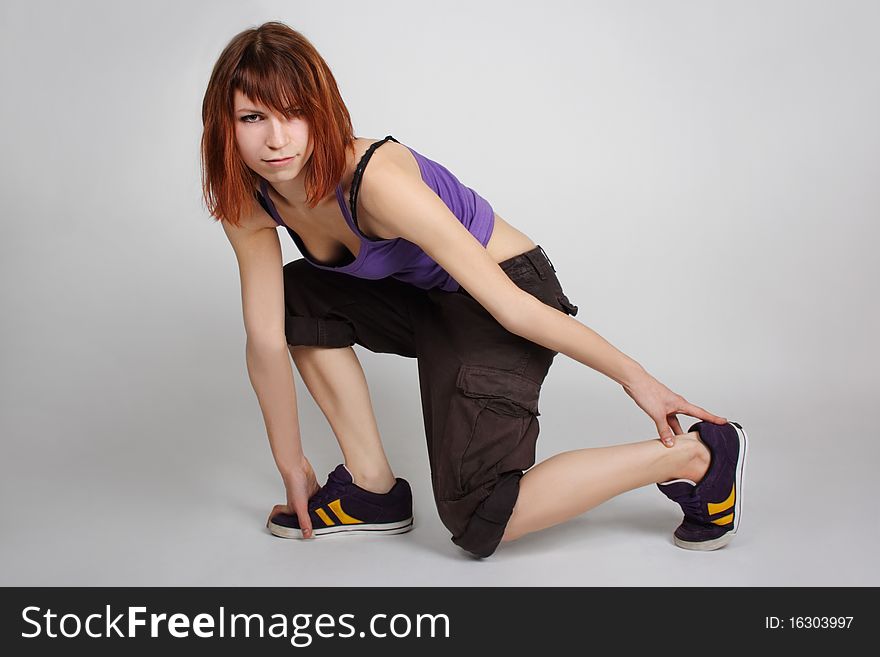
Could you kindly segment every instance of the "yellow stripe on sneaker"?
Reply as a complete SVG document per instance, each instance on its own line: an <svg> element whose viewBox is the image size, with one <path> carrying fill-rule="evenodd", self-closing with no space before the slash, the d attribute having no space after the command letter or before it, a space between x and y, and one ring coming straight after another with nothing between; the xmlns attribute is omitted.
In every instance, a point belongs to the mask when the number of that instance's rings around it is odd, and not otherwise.
<svg viewBox="0 0 880 657"><path fill-rule="evenodd" d="M707 503L708 511L708 515L713 515L727 510L734 505L735 499L735 482L727 499L720 503Z"/></svg>
<svg viewBox="0 0 880 657"><path fill-rule="evenodd" d="M342 510L340 500L338 499L328 504L329 507L343 524L356 524L364 522L347 514Z"/></svg>
<svg viewBox="0 0 880 657"><path fill-rule="evenodd" d="M335 523L329 516L322 508L315 508L315 512L327 526L335 525Z"/></svg>
<svg viewBox="0 0 880 657"><path fill-rule="evenodd" d="M727 515L715 520L710 521L717 525L725 525L730 524L733 520L734 516L733 512Z"/></svg>

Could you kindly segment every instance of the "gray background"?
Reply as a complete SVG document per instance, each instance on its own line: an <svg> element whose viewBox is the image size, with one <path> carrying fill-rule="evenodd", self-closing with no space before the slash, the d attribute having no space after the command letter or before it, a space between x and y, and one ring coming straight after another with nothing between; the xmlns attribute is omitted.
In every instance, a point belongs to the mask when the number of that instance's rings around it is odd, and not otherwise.
<svg viewBox="0 0 880 657"><path fill-rule="evenodd" d="M880 172L877 2L443 2L111 2L5 1L0 22L2 225L0 287L2 297L0 585L176 585L387 585L878 585L876 487L877 245ZM691 402L743 423L751 439L744 517L738 539L718 553L687 553L670 542L681 511L651 486L627 493L570 522L502 546L491 559L477 562L450 542L431 497L414 360L359 351L392 467L413 484L417 529L397 537L342 537L305 543L275 539L264 530L265 516L284 495L247 374L237 266L230 245L201 204L198 155L201 101L213 62L234 33L275 18L305 33L329 62L352 115L357 135L377 139L389 134L445 165L547 251L582 320ZM563 450L653 438L654 424L613 381L560 355L543 388L539 461ZM322 481L342 457L331 430L296 374L305 449ZM285 262L300 255L284 233Z"/></svg>

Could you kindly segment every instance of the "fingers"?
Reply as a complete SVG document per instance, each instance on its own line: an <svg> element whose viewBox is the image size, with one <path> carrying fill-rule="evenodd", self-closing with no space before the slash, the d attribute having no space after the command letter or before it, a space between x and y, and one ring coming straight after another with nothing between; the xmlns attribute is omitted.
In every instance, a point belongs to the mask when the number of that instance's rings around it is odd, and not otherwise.
<svg viewBox="0 0 880 657"><path fill-rule="evenodd" d="M683 411L684 412L691 416L717 424L725 424L729 421L727 419L713 414L698 406L687 402L686 407Z"/></svg>
<svg viewBox="0 0 880 657"><path fill-rule="evenodd" d="M664 422L662 423L657 423L658 434L662 443L667 447L672 447L674 444L674 431Z"/></svg>
<svg viewBox="0 0 880 657"><path fill-rule="evenodd" d="M301 530L304 538L312 538L312 525L306 502L300 502L296 507L296 512Z"/></svg>
<svg viewBox="0 0 880 657"><path fill-rule="evenodd" d="M267 519L266 525L268 526L272 519L273 518L280 513L290 514L290 511L288 505L276 504L273 508L269 515Z"/></svg>
<svg viewBox="0 0 880 657"><path fill-rule="evenodd" d="M681 435L684 433L677 417L674 413L668 417L669 423L675 435Z"/></svg>
<svg viewBox="0 0 880 657"><path fill-rule="evenodd" d="M296 513L304 538L311 538L313 533L313 529L306 502L296 506ZM289 515L293 515L294 511L292 511L289 504L276 504L270 513L266 523L267 527L275 516L281 513Z"/></svg>
<svg viewBox="0 0 880 657"><path fill-rule="evenodd" d="M674 446L675 438L676 435L681 435L684 433L680 423L676 415L673 413L668 415L666 419L669 423L661 422L657 423L658 431L661 440L665 446L670 447Z"/></svg>

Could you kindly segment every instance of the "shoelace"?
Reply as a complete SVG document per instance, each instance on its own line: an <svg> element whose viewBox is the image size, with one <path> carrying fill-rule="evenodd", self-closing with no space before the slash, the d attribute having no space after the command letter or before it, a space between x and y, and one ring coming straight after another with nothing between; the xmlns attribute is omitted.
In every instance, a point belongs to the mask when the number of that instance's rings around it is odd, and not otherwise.
<svg viewBox="0 0 880 657"><path fill-rule="evenodd" d="M315 494L310 503L313 506L319 506L324 503L338 497L349 483L337 477L335 471L330 473L326 484Z"/></svg>
<svg viewBox="0 0 880 657"><path fill-rule="evenodd" d="M692 493L679 496L674 499L682 508L686 516L689 516L696 519L700 519L702 516L702 506L699 499Z"/></svg>

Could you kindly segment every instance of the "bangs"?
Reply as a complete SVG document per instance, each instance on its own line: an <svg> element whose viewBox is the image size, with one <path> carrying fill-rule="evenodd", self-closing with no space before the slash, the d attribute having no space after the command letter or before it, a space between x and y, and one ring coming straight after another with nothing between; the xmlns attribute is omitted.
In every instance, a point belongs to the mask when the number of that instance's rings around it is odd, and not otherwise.
<svg viewBox="0 0 880 657"><path fill-rule="evenodd" d="M279 115L288 116L293 109L308 110L303 104L306 98L297 96L295 90L301 89L301 76L295 67L286 65L277 61L261 61L256 57L248 57L253 54L248 52L232 76L231 85L233 89L237 89L248 98L261 104Z"/></svg>

